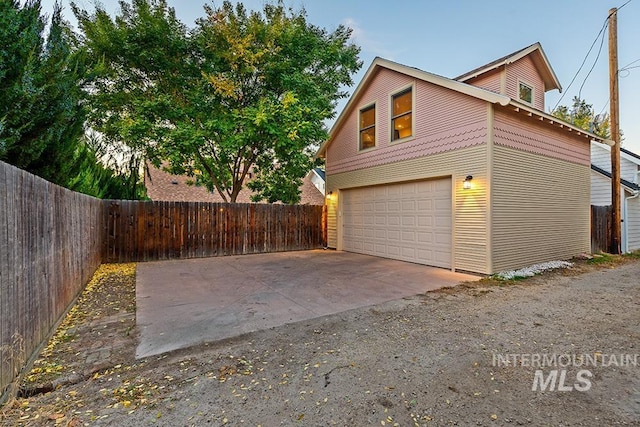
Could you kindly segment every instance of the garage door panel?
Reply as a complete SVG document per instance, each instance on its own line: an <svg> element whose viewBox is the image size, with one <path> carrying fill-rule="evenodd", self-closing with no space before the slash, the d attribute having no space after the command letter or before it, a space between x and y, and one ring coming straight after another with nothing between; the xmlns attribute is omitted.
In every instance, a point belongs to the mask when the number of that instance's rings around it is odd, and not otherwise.
<svg viewBox="0 0 640 427"><path fill-rule="evenodd" d="M433 238L433 233L420 232L416 232L416 240L418 243L425 244L432 244L434 239Z"/></svg>
<svg viewBox="0 0 640 427"><path fill-rule="evenodd" d="M432 226L433 224L433 218L434 217L430 216L419 215L417 218L417 223L418 227L423 228L428 228Z"/></svg>
<svg viewBox="0 0 640 427"><path fill-rule="evenodd" d="M430 265L451 267L451 179L436 180L396 184L384 186L347 190L342 193L343 207L344 240L343 246L347 250ZM350 226L361 230L358 232L346 232ZM353 217L359 216L363 219L357 223ZM356 245L352 240L359 241Z"/></svg>
<svg viewBox="0 0 640 427"><path fill-rule="evenodd" d="M402 226L405 227L415 227L416 223L416 218L413 216L403 216L402 219Z"/></svg>
<svg viewBox="0 0 640 427"><path fill-rule="evenodd" d="M396 213L400 212L401 208L401 206L400 201L388 201L387 204L387 212L392 213Z"/></svg>
<svg viewBox="0 0 640 427"><path fill-rule="evenodd" d="M434 233L435 239L434 243L436 244L440 244L449 246L451 243L451 236L450 234L440 233Z"/></svg>
<svg viewBox="0 0 640 427"><path fill-rule="evenodd" d="M433 208L433 204L432 200L427 200L421 199L417 202L418 206L418 208L420 212L424 212L431 211Z"/></svg>
<svg viewBox="0 0 640 427"><path fill-rule="evenodd" d="M416 234L415 232L407 231L403 231L402 234L402 241L405 242L415 242L416 240Z"/></svg>
<svg viewBox="0 0 640 427"><path fill-rule="evenodd" d="M411 212L415 212L416 206L416 204L414 200L403 200L402 203L402 208L403 212L407 212L407 211Z"/></svg>
<svg viewBox="0 0 640 427"><path fill-rule="evenodd" d="M387 240L389 240L391 242L399 242L401 239L401 234L399 230L388 230L387 233Z"/></svg>

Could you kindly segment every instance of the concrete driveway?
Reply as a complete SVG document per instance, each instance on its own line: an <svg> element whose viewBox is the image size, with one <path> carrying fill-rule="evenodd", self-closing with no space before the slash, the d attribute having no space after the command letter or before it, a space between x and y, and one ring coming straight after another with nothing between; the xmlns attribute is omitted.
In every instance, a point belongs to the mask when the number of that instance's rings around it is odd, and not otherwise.
<svg viewBox="0 0 640 427"><path fill-rule="evenodd" d="M456 284L462 281L480 279L476 276L452 272L448 270L370 256L344 252L315 250L305 251L141 263L137 267L136 299L137 303L136 321L141 336L136 357L144 357L194 345L240 335L245 333L385 302Z"/></svg>

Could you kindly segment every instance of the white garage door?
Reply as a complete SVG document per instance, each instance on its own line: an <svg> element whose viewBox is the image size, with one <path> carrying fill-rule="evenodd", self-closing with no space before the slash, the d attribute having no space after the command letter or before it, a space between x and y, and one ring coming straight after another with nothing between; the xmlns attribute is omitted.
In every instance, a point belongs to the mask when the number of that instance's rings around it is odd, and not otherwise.
<svg viewBox="0 0 640 427"><path fill-rule="evenodd" d="M438 179L362 188L342 191L341 199L343 220L343 250L435 266L451 268L451 243L452 229L451 196L452 188L450 179Z"/></svg>

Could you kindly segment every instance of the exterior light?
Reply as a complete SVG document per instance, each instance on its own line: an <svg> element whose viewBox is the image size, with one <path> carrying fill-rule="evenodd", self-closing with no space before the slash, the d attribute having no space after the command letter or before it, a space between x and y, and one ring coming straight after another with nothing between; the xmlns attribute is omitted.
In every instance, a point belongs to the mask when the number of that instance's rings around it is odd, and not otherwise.
<svg viewBox="0 0 640 427"><path fill-rule="evenodd" d="M331 192L333 191L329 191L326 196L327 199L330 199L333 193Z"/></svg>
<svg viewBox="0 0 640 427"><path fill-rule="evenodd" d="M467 190L470 189L471 189L471 180L474 178L470 175L467 175L463 183L463 189Z"/></svg>

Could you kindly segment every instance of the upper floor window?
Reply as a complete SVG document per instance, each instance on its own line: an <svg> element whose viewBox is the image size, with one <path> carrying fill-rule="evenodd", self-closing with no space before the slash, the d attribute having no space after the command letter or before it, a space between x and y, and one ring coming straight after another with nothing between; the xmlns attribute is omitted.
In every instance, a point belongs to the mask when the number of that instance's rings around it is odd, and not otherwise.
<svg viewBox="0 0 640 427"><path fill-rule="evenodd" d="M359 117L359 149L362 150L375 147L376 143L376 110L375 103L360 110Z"/></svg>
<svg viewBox="0 0 640 427"><path fill-rule="evenodd" d="M518 84L518 96L520 100L530 104L534 103L533 102L533 88L532 86L520 81Z"/></svg>
<svg viewBox="0 0 640 427"><path fill-rule="evenodd" d="M413 135L412 110L413 106L412 89L411 87L392 96L392 110L391 127L392 131L391 140L393 141L409 137Z"/></svg>

